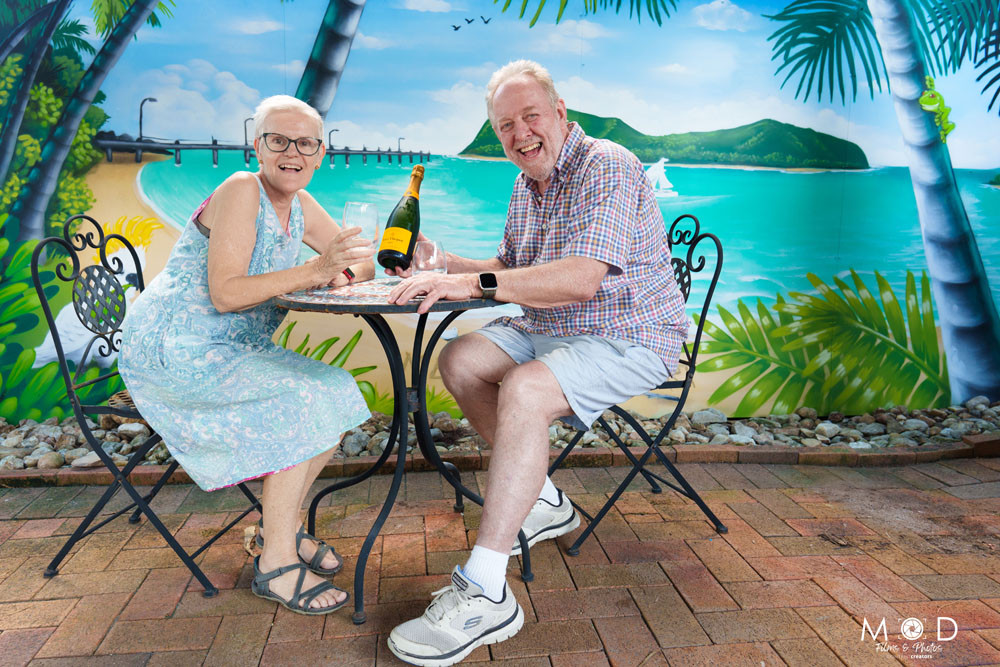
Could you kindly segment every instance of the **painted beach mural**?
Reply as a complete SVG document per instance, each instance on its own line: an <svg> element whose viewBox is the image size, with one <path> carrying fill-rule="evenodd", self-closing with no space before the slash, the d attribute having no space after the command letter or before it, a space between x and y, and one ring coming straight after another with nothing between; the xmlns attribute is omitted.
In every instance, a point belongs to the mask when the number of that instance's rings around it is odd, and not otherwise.
<svg viewBox="0 0 1000 667"><path fill-rule="evenodd" d="M262 97L291 93L315 105L325 117L327 146L335 149L309 190L337 218L347 201L373 201L385 219L407 183L411 160L424 160L427 173L421 193L422 230L448 249L472 257L491 257L501 237L511 185L516 175L485 119L484 88L491 71L512 59L530 57L548 66L574 120L589 134L621 143L641 158L666 223L689 213L722 239L726 260L708 321L692 408L714 406L736 416L790 412L802 405L851 414L886 405L945 406L981 394L1000 400L1000 10L992 0L678 1L611 3L467 0L237 2L16 0L0 5L0 378L0 415L9 421L65 415L69 407L27 268L34 245L72 215L85 213L139 247L147 282L158 273L193 209L231 172L254 167L252 110ZM392 394L382 353L373 335L355 318L292 314L278 330L276 343L353 371L372 408L388 412ZM452 335L469 331L514 305L459 317ZM431 411L458 411L432 372ZM71 299L50 283L61 318L72 323ZM416 320L401 316L391 323L404 343ZM667 408L653 395L636 406L652 414ZM688 309L694 318L705 292L696 283ZM59 258L51 258L41 277L50 281Z"/></svg>

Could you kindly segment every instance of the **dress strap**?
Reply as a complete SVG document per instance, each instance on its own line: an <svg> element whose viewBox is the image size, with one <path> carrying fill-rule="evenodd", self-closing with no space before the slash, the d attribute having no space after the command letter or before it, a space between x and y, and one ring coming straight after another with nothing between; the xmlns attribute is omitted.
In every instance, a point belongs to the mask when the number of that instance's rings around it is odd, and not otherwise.
<svg viewBox="0 0 1000 667"><path fill-rule="evenodd" d="M262 208L266 202L274 214L275 218L285 234L290 237L291 235L290 229L295 207L298 202L298 198L296 194L290 209L288 224L283 224L278 216L277 211L266 192L261 179L257 172L251 172L255 179L257 180L260 194Z"/></svg>

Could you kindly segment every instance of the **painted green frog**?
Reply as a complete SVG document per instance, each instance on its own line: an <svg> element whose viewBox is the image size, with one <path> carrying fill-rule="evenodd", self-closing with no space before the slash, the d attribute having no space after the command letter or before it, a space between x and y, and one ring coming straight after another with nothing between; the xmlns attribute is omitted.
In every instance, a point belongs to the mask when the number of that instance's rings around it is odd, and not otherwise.
<svg viewBox="0 0 1000 667"><path fill-rule="evenodd" d="M923 110L934 113L934 120L939 129L942 143L946 143L946 136L955 128L955 124L948 120L951 108L946 106L942 95L935 89L933 76L925 76L925 82L926 88L919 98L918 102Z"/></svg>

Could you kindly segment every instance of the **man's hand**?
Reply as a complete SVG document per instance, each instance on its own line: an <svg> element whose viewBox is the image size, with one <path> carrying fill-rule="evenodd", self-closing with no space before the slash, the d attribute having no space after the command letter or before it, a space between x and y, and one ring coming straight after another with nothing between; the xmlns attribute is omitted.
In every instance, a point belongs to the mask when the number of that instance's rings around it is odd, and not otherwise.
<svg viewBox="0 0 1000 667"><path fill-rule="evenodd" d="M387 268L384 271L386 275L407 278L411 277L412 273L412 269L401 269L397 268L393 269ZM430 241L422 232L418 232L416 243Z"/></svg>
<svg viewBox="0 0 1000 667"><path fill-rule="evenodd" d="M402 305L423 295L423 300L417 312L421 314L427 313L433 304L442 299L449 300L465 300L475 298L481 295L478 285L477 274L456 274L452 275L428 272L419 274L402 282L391 290L388 299L389 303Z"/></svg>

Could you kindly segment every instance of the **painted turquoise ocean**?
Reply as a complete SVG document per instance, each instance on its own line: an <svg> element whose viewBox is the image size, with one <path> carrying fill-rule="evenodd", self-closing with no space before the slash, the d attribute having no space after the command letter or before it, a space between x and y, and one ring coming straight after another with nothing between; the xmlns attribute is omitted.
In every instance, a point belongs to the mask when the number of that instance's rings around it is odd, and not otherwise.
<svg viewBox="0 0 1000 667"><path fill-rule="evenodd" d="M874 288L874 270L885 276L902 301L907 269L919 274L926 266L914 198L907 169L894 167L857 172L820 172L812 173L674 166L668 163L666 171L679 196L658 200L667 225L678 216L687 213L698 216L704 229L721 237L725 254L724 268L715 302L734 309L737 300L773 302L777 292L813 291L805 275L810 271L826 281L853 268ZM511 186L518 169L508 162L434 156L429 163L421 191L421 228L427 236L442 242L447 250L475 258L492 257L501 238ZM228 174L245 168L241 153L221 153L219 168L212 168L210 153L189 152L178 167L170 160L146 164L138 180L144 196L169 223L181 229L192 211ZM346 201L375 201L383 221L406 188L410 165L370 161L365 166L356 157L347 168L340 157L332 170L325 160L308 189L338 220ZM958 184L983 257L994 298L1000 300L1000 189L985 185L994 172L957 169ZM696 286L692 307L704 295Z"/></svg>

